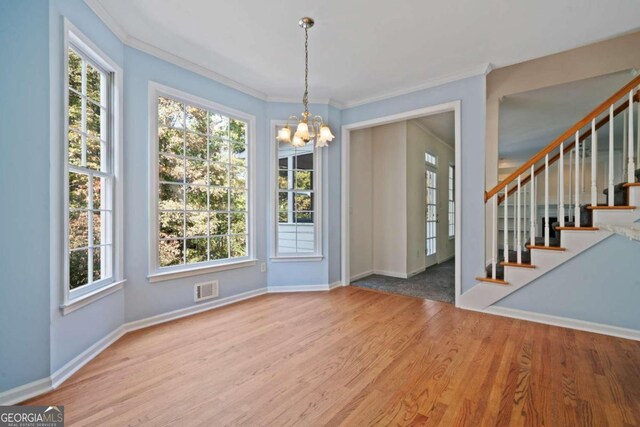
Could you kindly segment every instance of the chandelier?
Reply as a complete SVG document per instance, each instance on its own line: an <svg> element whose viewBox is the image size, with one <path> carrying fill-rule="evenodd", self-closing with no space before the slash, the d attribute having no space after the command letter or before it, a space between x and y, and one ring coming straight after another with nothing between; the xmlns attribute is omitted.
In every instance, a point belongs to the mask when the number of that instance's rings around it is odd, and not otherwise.
<svg viewBox="0 0 640 427"><path fill-rule="evenodd" d="M305 89L302 101L304 108L301 118L292 114L288 119L297 122L296 130L291 139L291 129L288 122L285 127L281 128L278 132L277 140L289 143L295 147L302 147L314 139L317 148L324 147L335 138L329 127L324 122L320 115L311 116L308 110L308 29L314 26L314 19L307 17L302 17L299 22L299 26L305 30Z"/></svg>

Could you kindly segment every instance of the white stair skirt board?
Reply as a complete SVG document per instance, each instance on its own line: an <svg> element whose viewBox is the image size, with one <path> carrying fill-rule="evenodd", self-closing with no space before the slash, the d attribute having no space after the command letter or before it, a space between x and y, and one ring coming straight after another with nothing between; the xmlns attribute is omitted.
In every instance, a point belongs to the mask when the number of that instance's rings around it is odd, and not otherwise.
<svg viewBox="0 0 640 427"><path fill-rule="evenodd" d="M594 231L561 230L561 245L566 251L557 251L532 249L531 263L537 268L527 268L504 266L505 280L509 285L496 284L485 282L479 282L472 288L459 297L459 304L460 308L483 311L503 298L535 280L589 248L614 234L603 229ZM603 224L627 224L632 223L640 219L640 209L632 210L593 210L593 225L596 227ZM640 187L630 187L629 202L631 206L640 206Z"/></svg>
<svg viewBox="0 0 640 427"><path fill-rule="evenodd" d="M268 293L277 293L300 292L308 292L329 291L342 285L340 281L329 284L319 285L285 285L281 286L273 285L268 286Z"/></svg>

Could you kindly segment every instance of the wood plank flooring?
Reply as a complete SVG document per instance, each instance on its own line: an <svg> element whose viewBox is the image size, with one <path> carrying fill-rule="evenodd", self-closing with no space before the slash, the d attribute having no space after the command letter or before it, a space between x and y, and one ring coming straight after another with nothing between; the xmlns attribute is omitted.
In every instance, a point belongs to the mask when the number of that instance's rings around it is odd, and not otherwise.
<svg viewBox="0 0 640 427"><path fill-rule="evenodd" d="M85 426L208 426L235 425L261 426L316 425L533 426L640 426L640 343L616 338L456 309L448 304L348 287L322 293L271 294L125 335L56 390L25 403L43 405L65 405L67 425Z"/></svg>

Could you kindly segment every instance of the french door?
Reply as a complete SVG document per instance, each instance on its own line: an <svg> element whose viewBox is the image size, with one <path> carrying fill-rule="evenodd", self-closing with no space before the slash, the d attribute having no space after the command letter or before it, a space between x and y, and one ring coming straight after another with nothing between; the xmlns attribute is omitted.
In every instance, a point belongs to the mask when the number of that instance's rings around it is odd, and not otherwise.
<svg viewBox="0 0 640 427"><path fill-rule="evenodd" d="M429 267L437 263L437 227L439 220L437 210L437 171L436 158L427 152L426 157L425 173L426 189L425 231L425 253L426 267Z"/></svg>

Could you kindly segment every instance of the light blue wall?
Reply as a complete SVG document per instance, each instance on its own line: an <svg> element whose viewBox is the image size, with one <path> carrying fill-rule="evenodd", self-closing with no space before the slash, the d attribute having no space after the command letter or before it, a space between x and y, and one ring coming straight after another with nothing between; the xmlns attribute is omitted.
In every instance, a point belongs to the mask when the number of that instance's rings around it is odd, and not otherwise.
<svg viewBox="0 0 640 427"><path fill-rule="evenodd" d="M268 158L268 146L265 134L265 102L132 48L125 47L125 147L124 152L125 162L125 252L126 256L125 275L127 282L125 292L125 305L126 321L132 321L194 305L193 298L193 284L210 279L219 280L221 298L267 286L265 273L260 273L260 262L266 262L266 217L268 186L268 166L264 159ZM148 270L148 247L149 243L148 212L149 188L148 179L149 135L148 89L150 80L256 116L256 154L257 166L256 175L257 249L258 264L250 267L161 282L151 283L147 280Z"/></svg>
<svg viewBox="0 0 640 427"><path fill-rule="evenodd" d="M461 233L460 244L462 248L460 263L462 267L462 288L464 292L469 289L477 282L473 279L484 270L484 201L485 117L485 75L479 75L439 86L368 104L347 109L342 111L342 125L346 125L385 116L458 100L461 102L461 165L457 165L461 172Z"/></svg>
<svg viewBox="0 0 640 427"><path fill-rule="evenodd" d="M633 329L640 330L640 311L638 307L640 299L640 242L632 241L622 236L614 235L577 256L533 282L501 300L495 305L505 307Z"/></svg>
<svg viewBox="0 0 640 427"><path fill-rule="evenodd" d="M64 258L63 235L62 173L64 166L63 148L66 141L62 126L64 118L64 99L66 95L63 90L64 66L64 21L65 17L120 67L124 67L124 48L122 43L86 5L82 0L52 0L50 4L49 14L50 94L51 99L50 108L51 150L49 159L51 167L51 255L50 294L50 326L51 352L50 371L54 372L96 342L121 326L124 319L124 291L119 291L71 313L63 316L60 309L62 302L62 287Z"/></svg>
<svg viewBox="0 0 640 427"><path fill-rule="evenodd" d="M49 372L49 194L48 174L49 170L49 78L47 73L49 56L49 8L46 0L16 1L0 0L0 113L3 124L0 129L0 222L2 239L0 239L0 392L47 376Z"/></svg>

